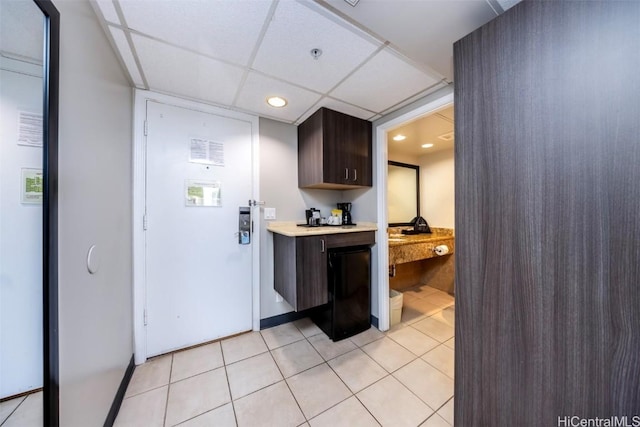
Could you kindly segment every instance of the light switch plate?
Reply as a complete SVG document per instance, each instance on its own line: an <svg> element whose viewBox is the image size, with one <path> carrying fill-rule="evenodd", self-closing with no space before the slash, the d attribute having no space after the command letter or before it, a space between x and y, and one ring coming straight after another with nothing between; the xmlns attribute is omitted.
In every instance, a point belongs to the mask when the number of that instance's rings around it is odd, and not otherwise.
<svg viewBox="0 0 640 427"><path fill-rule="evenodd" d="M275 220L276 218L276 209L274 208L264 208L264 219L267 220Z"/></svg>

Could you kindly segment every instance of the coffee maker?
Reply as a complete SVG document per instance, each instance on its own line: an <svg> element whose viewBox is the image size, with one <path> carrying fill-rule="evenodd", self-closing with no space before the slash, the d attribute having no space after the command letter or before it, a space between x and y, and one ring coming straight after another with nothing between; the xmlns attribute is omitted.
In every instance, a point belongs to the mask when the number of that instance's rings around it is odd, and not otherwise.
<svg viewBox="0 0 640 427"><path fill-rule="evenodd" d="M337 208L341 210L342 212L342 225L354 225L352 221L351 210L351 203L337 203Z"/></svg>

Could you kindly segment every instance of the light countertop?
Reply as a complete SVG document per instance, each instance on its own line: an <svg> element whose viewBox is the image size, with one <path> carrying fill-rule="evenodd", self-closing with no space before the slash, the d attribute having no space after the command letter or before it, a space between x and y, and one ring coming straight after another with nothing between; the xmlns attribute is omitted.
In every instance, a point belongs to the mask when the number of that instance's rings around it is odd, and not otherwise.
<svg viewBox="0 0 640 427"><path fill-rule="evenodd" d="M290 237L296 237L331 234L348 233L368 231L377 231L377 223L359 222L355 225L351 226L330 226L304 227L298 226L296 222L279 222L273 221L268 223L267 228L268 231Z"/></svg>

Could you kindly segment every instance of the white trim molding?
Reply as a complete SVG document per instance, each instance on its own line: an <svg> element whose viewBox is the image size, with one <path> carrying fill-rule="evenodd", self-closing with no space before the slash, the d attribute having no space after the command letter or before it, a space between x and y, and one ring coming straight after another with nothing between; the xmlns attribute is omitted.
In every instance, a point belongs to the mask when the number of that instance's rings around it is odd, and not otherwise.
<svg viewBox="0 0 640 427"><path fill-rule="evenodd" d="M389 307L388 236L387 231L388 225L387 202L387 169L388 161L387 132L391 129L410 121L418 119L453 103L454 97L452 86L448 86L396 112L382 118L374 122L374 140L376 145L377 201L378 234L377 238L378 254L378 328L382 331L389 330Z"/></svg>

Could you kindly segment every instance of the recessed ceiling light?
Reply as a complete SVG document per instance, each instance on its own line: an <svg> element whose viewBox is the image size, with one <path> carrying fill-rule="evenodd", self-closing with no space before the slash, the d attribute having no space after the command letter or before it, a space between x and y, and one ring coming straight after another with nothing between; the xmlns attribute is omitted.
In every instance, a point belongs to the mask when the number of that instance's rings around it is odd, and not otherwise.
<svg viewBox="0 0 640 427"><path fill-rule="evenodd" d="M428 144L424 144L423 143L422 148L430 148L434 146L434 144L430 143L426 143Z"/></svg>
<svg viewBox="0 0 640 427"><path fill-rule="evenodd" d="M266 99L266 102L271 106L277 108L281 108L287 105L287 100L281 97L277 96L271 96Z"/></svg>
<svg viewBox="0 0 640 427"><path fill-rule="evenodd" d="M407 136L401 135L403 134L399 134L393 137L394 142L395 141L401 141L407 138L405 137Z"/></svg>

